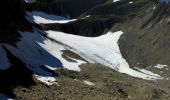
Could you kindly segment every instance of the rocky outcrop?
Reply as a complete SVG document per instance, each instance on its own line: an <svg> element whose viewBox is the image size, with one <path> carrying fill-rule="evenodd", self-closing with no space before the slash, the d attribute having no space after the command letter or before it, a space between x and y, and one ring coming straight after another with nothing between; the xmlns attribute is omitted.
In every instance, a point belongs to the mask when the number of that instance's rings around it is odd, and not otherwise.
<svg viewBox="0 0 170 100"><path fill-rule="evenodd" d="M43 29L48 30L53 30L62 31L69 34L73 34L82 36L86 36L90 37L99 36L105 32L106 32L111 29L112 26L117 23L119 23L123 20L122 18L107 16L109 17L101 18L96 16L92 16L89 18L83 19L79 19L79 20L64 24L43 24L41 25Z"/></svg>
<svg viewBox="0 0 170 100"><path fill-rule="evenodd" d="M64 15L64 11L63 13L61 3L59 0L56 1L52 0L42 0L44 1L39 1L31 3L26 4L27 6L27 10L31 11L35 10L38 11L42 11L47 13L60 15Z"/></svg>

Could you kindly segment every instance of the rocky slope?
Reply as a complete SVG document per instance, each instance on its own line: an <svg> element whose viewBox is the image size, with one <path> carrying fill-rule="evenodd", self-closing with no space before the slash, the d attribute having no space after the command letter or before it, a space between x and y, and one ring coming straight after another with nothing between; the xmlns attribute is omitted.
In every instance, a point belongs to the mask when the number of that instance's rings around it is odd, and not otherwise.
<svg viewBox="0 0 170 100"><path fill-rule="evenodd" d="M168 26L169 20L169 5L161 4L156 4L152 3L154 4L148 4L148 6L147 11L143 10L140 11L140 15L136 17L132 20L128 22L121 26L124 30L127 33L123 35L119 42L120 43L120 47L124 56L130 64L134 66L138 66L138 63L145 66L153 66L157 64L157 63L162 64L169 65L169 41L169 24ZM133 55L132 53L133 51Z"/></svg>

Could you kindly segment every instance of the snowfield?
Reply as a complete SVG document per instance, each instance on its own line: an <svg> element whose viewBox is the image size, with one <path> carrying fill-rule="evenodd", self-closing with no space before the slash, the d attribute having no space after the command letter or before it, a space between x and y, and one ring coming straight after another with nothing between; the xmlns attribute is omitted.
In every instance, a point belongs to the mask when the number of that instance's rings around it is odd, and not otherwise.
<svg viewBox="0 0 170 100"><path fill-rule="evenodd" d="M91 63L97 63L105 66L115 70L121 73L124 73L130 75L134 77L145 79L148 80L160 79L164 78L157 74L155 74L150 71L143 69L135 68L137 69L132 69L126 61L122 56L120 51L119 49L118 42L119 38L123 33L122 31L112 32L111 31L106 34L102 35L98 37L86 37L74 35L62 32L49 30L44 32L45 31L38 30L35 28L34 32L21 32L20 31L21 35L20 41L16 43L16 47L6 44L1 44L0 45L0 61L1 59L0 66L0 70L4 70L9 68L11 64L8 59L5 51L2 47L2 45L3 45L14 55L18 58L34 73L34 77L46 84L48 85L57 84L57 82L54 76L49 70L54 70L60 67L62 67L68 69L68 70L81 71L80 67L79 66L84 63L88 63L87 62L73 58L72 58L68 56L68 58L73 60L76 62L72 62L68 61L62 57L63 53L63 50L69 50L79 55L87 61ZM40 12L36 12L32 11L34 12L27 12L27 17L26 15L27 20L31 22L32 23L66 23L71 21L75 21L74 19L72 20L61 16L51 15Z"/></svg>
<svg viewBox="0 0 170 100"><path fill-rule="evenodd" d="M78 54L82 57L88 61L92 63L98 63L104 65L113 69L119 72L123 73L136 77L149 80L158 79L162 79L162 77L149 71L142 69L139 71L132 69L131 69L126 61L122 56L121 54L117 43L119 38L123 33L122 31L114 32L108 32L107 34L97 37L85 37L73 35L61 32L53 31L46 31L48 37L60 42L70 50Z"/></svg>

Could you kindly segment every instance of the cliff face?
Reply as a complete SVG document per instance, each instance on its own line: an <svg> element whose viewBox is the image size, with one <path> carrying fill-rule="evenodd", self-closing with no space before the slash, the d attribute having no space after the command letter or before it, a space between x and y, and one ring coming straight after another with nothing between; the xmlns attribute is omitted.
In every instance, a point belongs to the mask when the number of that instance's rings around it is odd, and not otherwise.
<svg viewBox="0 0 170 100"><path fill-rule="evenodd" d="M23 0L3 0L5 1L1 1L0 8L1 15L0 18L0 43L8 43L12 44L19 40L20 35L19 35L18 31L21 30L27 30L29 29L30 31L31 27L27 22L24 17L25 11L25 4Z"/></svg>

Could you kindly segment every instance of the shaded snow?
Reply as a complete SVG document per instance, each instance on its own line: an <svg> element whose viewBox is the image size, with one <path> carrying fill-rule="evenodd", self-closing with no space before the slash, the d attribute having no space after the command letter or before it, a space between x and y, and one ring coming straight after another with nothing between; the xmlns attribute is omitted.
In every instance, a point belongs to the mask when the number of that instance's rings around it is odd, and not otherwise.
<svg viewBox="0 0 170 100"><path fill-rule="evenodd" d="M11 64L10 63L10 62L7 57L7 56L5 51L2 47L0 43L0 70L4 70L9 68Z"/></svg>
<svg viewBox="0 0 170 100"><path fill-rule="evenodd" d="M28 32L22 32L21 34L22 36L21 41L16 44L17 48L13 46L5 44L4 45L9 51L18 58L25 63L28 68L33 71L35 78L36 78L44 83L48 85L52 85L52 84L56 83L56 80L51 72L47 71L50 70L54 70L58 68L59 67L63 67L69 69L69 70L80 71L79 65L86 62L72 58L69 59L72 59L77 62L70 62L61 57L63 53L62 50L65 50L65 48L59 44L53 42L45 38L38 33L36 32L32 33ZM0 51L3 51L0 55L2 55L0 58L4 58L1 60L5 62L0 62L2 68L7 68L2 66L3 65L8 65L8 63L9 63L7 58L5 58L6 56L4 50L3 50L0 45Z"/></svg>
<svg viewBox="0 0 170 100"><path fill-rule="evenodd" d="M38 43L43 43L44 38L39 34L38 33L22 32L21 34L22 36L21 41L16 44L17 48L13 46L9 45L6 44L5 46L9 51L23 62L24 62L29 69L32 70L35 75L36 76L40 76L42 77L35 77L39 80L43 79L42 80L42 82L47 81L47 82L44 82L49 84L48 80L49 81L51 78L51 81L54 81L53 74L47 70L49 69L44 65L46 65L50 66L54 68L61 67L62 65L62 64L59 59L58 59L49 53L41 47ZM48 69L46 70L43 69Z"/></svg>
<svg viewBox="0 0 170 100"><path fill-rule="evenodd" d="M123 33L122 31L114 32L116 33L109 32L106 34L95 38L91 37L85 37L68 34L61 32L51 31L47 31L47 36L64 44L68 46L70 49L71 50L77 53L88 61L92 63L98 63L109 67L122 73L125 73L132 76L136 77L150 80L155 79L160 79L162 78L158 75L150 72L145 71L145 73L131 69L126 61L122 56L119 49L117 42L119 38Z"/></svg>
<svg viewBox="0 0 170 100"><path fill-rule="evenodd" d="M2 94L0 94L0 100L14 100L12 99L11 99Z"/></svg>
<svg viewBox="0 0 170 100"><path fill-rule="evenodd" d="M22 34L21 32L22 38L20 39L21 41L16 44L17 48L13 46L9 45L5 45L13 54L19 58L25 63L32 66L45 65L54 66L52 67L57 67L62 65L60 61L57 58L50 54L39 45L38 43L43 43L44 39L42 36L37 33L35 33L23 32Z"/></svg>
<svg viewBox="0 0 170 100"><path fill-rule="evenodd" d="M158 0L162 3L166 3L166 4L170 3L170 0Z"/></svg>
<svg viewBox="0 0 170 100"><path fill-rule="evenodd" d="M76 21L76 19L71 19L61 16L54 15L45 13L43 12L39 12L35 11L29 12L27 10L26 15L26 19L32 23L42 24L40 23L45 24L54 23L58 23L62 24L74 21Z"/></svg>

